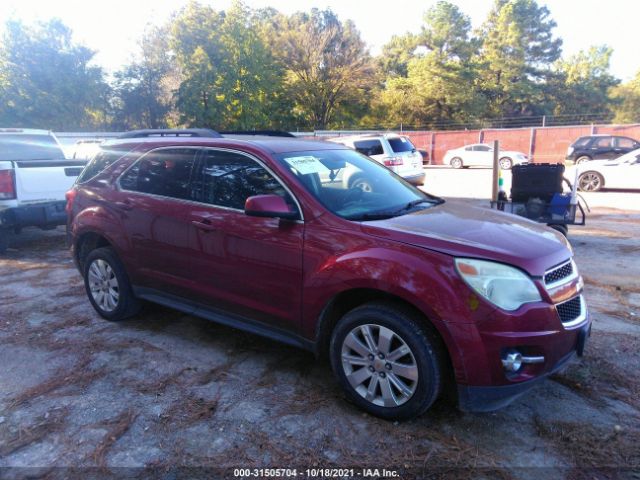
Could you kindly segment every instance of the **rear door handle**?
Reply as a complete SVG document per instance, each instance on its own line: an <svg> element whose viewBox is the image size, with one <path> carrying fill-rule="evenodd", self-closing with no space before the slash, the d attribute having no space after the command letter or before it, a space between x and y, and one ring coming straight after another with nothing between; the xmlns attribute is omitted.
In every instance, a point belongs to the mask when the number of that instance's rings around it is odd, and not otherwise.
<svg viewBox="0 0 640 480"><path fill-rule="evenodd" d="M208 220L192 220L192 225L201 230L205 232L209 232L214 231L216 230L215 226L211 224Z"/></svg>

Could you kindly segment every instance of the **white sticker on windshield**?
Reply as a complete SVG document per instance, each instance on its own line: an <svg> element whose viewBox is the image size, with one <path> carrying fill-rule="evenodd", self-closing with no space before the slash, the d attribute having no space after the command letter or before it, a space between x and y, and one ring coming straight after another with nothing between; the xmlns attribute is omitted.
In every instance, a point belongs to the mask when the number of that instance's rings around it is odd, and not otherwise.
<svg viewBox="0 0 640 480"><path fill-rule="evenodd" d="M330 170L324 165L316 158L312 156L300 156L298 157L294 157L286 158L285 161L292 167L296 169L299 173L303 175L315 173L322 174L330 174Z"/></svg>

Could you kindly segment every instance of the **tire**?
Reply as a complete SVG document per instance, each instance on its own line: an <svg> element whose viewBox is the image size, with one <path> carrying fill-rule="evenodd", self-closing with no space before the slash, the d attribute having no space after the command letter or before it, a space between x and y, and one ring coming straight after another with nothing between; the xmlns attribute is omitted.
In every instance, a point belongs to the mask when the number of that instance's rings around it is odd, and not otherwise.
<svg viewBox="0 0 640 480"><path fill-rule="evenodd" d="M499 159L499 165L502 170L509 170L513 167L513 162L511 158L507 157L502 157L504 158Z"/></svg>
<svg viewBox="0 0 640 480"><path fill-rule="evenodd" d="M419 319L412 312L383 303L367 303L347 313L337 324L332 334L330 345L330 357L333 370L348 399L367 412L385 419L401 420L415 417L425 412L439 396L443 386L443 353L441 344L434 333L420 326ZM365 331L369 335L371 347L367 346ZM409 348L403 355L403 347Z"/></svg>
<svg viewBox="0 0 640 480"><path fill-rule="evenodd" d="M135 298L125 269L114 250L108 246L91 251L87 256L84 263L84 280L86 292L92 305L99 315L108 321L120 321L135 315L140 309L140 302Z"/></svg>
<svg viewBox="0 0 640 480"><path fill-rule="evenodd" d="M578 157L575 162L576 165L585 163L589 161L591 161L591 159L590 157L586 155L581 155L583 156Z"/></svg>
<svg viewBox="0 0 640 480"><path fill-rule="evenodd" d="M596 192L601 190L604 186L604 180L603 176L599 173L594 171L588 171L581 174L578 178L578 187L581 191L588 192Z"/></svg>
<svg viewBox="0 0 640 480"><path fill-rule="evenodd" d="M549 227L561 233L564 237L568 237L568 226L563 224L548 224Z"/></svg>
<svg viewBox="0 0 640 480"><path fill-rule="evenodd" d="M9 235L7 231L0 229L0 254L4 254L8 248L9 244Z"/></svg>
<svg viewBox="0 0 640 480"><path fill-rule="evenodd" d="M450 162L450 166L453 168L458 169L463 167L463 162L461 158L459 157L454 157Z"/></svg>

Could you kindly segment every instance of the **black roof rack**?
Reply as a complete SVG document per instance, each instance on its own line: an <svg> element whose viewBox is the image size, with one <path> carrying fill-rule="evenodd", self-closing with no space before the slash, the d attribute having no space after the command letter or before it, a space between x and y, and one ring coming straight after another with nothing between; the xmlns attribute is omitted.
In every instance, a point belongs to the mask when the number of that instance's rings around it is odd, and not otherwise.
<svg viewBox="0 0 640 480"><path fill-rule="evenodd" d="M134 138L159 137L189 137L222 138L222 134L210 129L205 129L195 128L193 129L151 129L135 130L124 133L117 138L121 139Z"/></svg>
<svg viewBox="0 0 640 480"><path fill-rule="evenodd" d="M235 130L231 131L224 131L218 132L224 135L246 135L261 136L284 137L295 138L295 135L289 132L284 131L272 130Z"/></svg>

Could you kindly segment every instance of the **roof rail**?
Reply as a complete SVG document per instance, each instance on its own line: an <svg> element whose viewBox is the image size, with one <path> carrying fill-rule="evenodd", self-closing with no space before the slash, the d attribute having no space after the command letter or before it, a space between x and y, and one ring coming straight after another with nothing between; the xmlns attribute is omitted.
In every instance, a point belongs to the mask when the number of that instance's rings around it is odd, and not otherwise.
<svg viewBox="0 0 640 480"><path fill-rule="evenodd" d="M272 130L234 130L232 131L224 131L218 132L224 135L245 135L262 136L285 137L290 137L295 138L296 136L289 132L284 131Z"/></svg>
<svg viewBox="0 0 640 480"><path fill-rule="evenodd" d="M135 130L127 132L117 137L120 139L154 137L199 137L218 138L222 138L222 134L210 129L195 128L193 129L151 129Z"/></svg>

